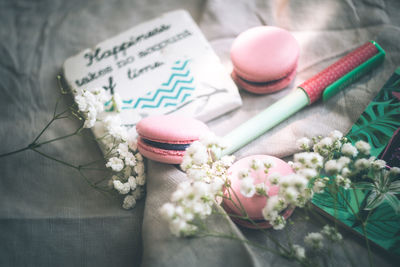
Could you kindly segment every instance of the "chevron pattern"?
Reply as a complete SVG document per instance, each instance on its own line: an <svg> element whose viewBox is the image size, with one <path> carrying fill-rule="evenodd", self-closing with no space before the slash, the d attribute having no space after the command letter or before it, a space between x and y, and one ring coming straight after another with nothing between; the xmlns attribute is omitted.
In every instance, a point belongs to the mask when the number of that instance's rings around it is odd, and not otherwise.
<svg viewBox="0 0 400 267"><path fill-rule="evenodd" d="M145 96L139 97L136 101L133 99L122 100L122 105L123 103L122 109L147 109L164 108L176 106L182 103L187 100L195 89L194 79L191 75L189 67L189 60L181 61L180 60L175 62L171 69L171 74L166 82L162 83L158 89L154 91L147 92Z"/></svg>

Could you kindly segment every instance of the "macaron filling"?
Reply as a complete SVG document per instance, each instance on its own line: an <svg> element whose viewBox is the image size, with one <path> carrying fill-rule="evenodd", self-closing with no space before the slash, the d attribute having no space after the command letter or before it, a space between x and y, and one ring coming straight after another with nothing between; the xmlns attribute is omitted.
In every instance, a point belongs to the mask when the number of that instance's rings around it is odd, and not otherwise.
<svg viewBox="0 0 400 267"><path fill-rule="evenodd" d="M292 70L286 75L278 79L273 80L269 81L261 82L256 82L250 81L246 79L243 78L237 74L237 72L236 71L236 76L244 82L253 86L266 86L274 84L279 82L285 79L291 75L292 73L292 72L296 71L296 68L295 68Z"/></svg>
<svg viewBox="0 0 400 267"><path fill-rule="evenodd" d="M148 145L153 147L165 150L166 150L185 151L190 145L190 143L184 144L175 144L158 142L143 138L141 138L142 141Z"/></svg>

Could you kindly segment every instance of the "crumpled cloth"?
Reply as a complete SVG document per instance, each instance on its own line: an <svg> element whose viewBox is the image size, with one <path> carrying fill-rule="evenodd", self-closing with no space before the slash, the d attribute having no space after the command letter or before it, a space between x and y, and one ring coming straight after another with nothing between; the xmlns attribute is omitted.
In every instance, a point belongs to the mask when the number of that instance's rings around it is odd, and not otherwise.
<svg viewBox="0 0 400 267"><path fill-rule="evenodd" d="M292 89L348 52L371 39L376 41L388 52L384 64L326 102L319 102L303 110L235 153L238 158L254 154L267 154L285 158L296 152L295 140L304 136L325 135L335 129L346 133L400 62L400 2L396 0L330 1L307 0L301 1L277 0L273 1L241 0L236 1L204 0L183 1L173 0L131 1L127 0L15 1L0 0L0 110L1 118L0 137L1 143L0 154L27 146L51 118L55 103L60 94L55 80L65 59L143 21L156 17L167 11L181 8L188 10L196 21L229 72L232 68L229 58L230 45L239 33L253 26L272 25L290 30L299 42L301 49L297 78L289 87L274 94L258 96L240 90L243 101L242 107L208 123L212 131L222 136L288 93ZM49 160L31 151L24 152L0 159L0 266L250 266L289 266L294 264L272 254L237 241L218 238L177 239L170 234L166 223L161 220L157 209L169 199L177 184L185 179L184 174L173 166L148 161L148 175L147 196L131 211L122 210L118 201L113 201L93 189L72 169ZM83 136L60 141L43 147L43 151L66 161L78 164L102 157L96 143ZM257 231L239 228L223 217L211 217L210 222L212 229L223 232L232 232L253 242L270 245L266 238ZM345 247L358 267L367 264L367 253L362 240L344 231ZM288 227L287 232L293 242L301 245L303 236L322 227L315 218L305 222L300 221ZM71 121L60 121L46 132L44 140L72 132L79 123ZM374 248L375 265L384 266L394 265L394 261ZM343 251L335 248L334 257L327 260L333 266L345 265ZM282 241L286 239L284 231L270 231L276 238ZM65 96L61 102L61 108L73 100ZM303 212L297 209L293 216L295 221Z"/></svg>

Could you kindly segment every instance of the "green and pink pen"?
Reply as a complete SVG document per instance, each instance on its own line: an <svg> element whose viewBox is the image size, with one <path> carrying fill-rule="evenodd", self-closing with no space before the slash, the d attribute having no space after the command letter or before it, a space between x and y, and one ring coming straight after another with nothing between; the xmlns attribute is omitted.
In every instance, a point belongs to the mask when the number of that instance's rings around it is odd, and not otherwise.
<svg viewBox="0 0 400 267"><path fill-rule="evenodd" d="M303 83L290 93L238 127L226 135L223 139L231 145L222 153L225 155L231 154L260 136L292 115L308 105L310 105L321 98L324 102L354 81L383 62L385 55L385 51L374 41L370 41L351 52Z"/></svg>

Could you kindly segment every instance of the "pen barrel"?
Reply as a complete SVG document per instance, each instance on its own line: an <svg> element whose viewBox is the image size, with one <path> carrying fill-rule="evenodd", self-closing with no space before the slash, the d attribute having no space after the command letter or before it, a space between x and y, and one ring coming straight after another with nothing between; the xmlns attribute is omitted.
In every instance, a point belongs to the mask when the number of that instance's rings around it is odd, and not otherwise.
<svg viewBox="0 0 400 267"><path fill-rule="evenodd" d="M295 113L304 107L308 105L308 99L306 93L297 87L296 89L258 114L254 117L246 121L238 127L222 138L228 143L228 148L222 151L223 155L227 155L231 154L252 141Z"/></svg>
<svg viewBox="0 0 400 267"><path fill-rule="evenodd" d="M353 51L343 57L311 78L306 81L299 86L301 88L305 91L308 96L309 100L309 104L311 104L318 100L321 96L324 90L330 85L357 67L365 62L379 52L376 46L372 42L368 42Z"/></svg>

